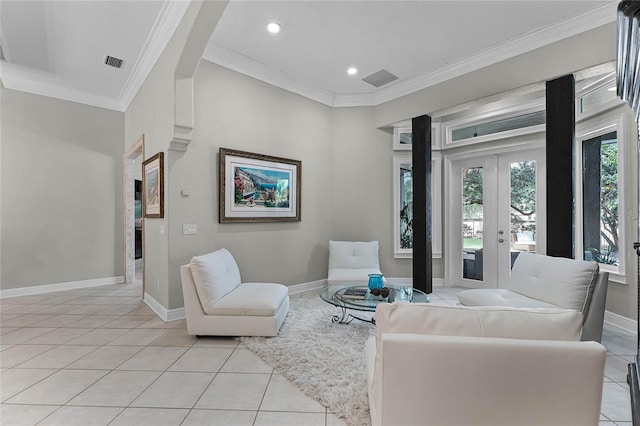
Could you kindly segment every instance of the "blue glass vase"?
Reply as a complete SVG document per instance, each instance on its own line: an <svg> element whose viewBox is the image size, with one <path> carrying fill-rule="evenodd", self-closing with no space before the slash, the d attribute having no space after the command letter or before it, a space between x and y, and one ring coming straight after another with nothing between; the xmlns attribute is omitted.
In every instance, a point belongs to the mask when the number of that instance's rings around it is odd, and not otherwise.
<svg viewBox="0 0 640 426"><path fill-rule="evenodd" d="M381 274L369 274L369 278L368 285L369 290L380 289L384 288L383 275Z"/></svg>

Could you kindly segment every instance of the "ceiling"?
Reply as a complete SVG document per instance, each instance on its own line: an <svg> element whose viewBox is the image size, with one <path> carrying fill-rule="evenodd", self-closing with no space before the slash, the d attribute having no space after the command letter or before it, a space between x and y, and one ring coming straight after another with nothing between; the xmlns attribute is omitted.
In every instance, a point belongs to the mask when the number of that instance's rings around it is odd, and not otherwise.
<svg viewBox="0 0 640 426"><path fill-rule="evenodd" d="M500 1L309 1L231 0L202 56L208 60L331 106L375 105L614 21L617 1L530 1L522 0ZM189 1L97 1L19 1L1 0L0 5L0 44L5 61L0 61L0 76L5 87L122 111L126 109L167 44L189 5ZM368 84L361 79L384 68L399 78L379 88ZM105 65L106 55L124 59L121 69ZM283 29L278 35L266 32L266 23L278 22ZM351 76L345 72L351 66L358 68L358 74Z"/></svg>

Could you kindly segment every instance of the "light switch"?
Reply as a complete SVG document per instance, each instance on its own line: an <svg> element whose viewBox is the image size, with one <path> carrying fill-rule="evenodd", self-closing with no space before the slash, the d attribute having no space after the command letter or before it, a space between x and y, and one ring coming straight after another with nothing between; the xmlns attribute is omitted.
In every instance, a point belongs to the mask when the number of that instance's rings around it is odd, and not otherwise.
<svg viewBox="0 0 640 426"><path fill-rule="evenodd" d="M197 224L183 224L183 235L193 235L197 234Z"/></svg>

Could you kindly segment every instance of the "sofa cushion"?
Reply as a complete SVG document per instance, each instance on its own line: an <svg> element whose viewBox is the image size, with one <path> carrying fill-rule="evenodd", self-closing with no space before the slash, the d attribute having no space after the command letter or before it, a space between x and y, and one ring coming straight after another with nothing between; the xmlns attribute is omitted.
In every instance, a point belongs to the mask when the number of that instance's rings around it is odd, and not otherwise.
<svg viewBox="0 0 640 426"><path fill-rule="evenodd" d="M470 289L461 291L458 295L458 299L462 305L469 306L495 306L521 308L558 308L558 306L522 295L506 289Z"/></svg>
<svg viewBox="0 0 640 426"><path fill-rule="evenodd" d="M516 338L523 339L580 341L583 316L579 311L568 309L537 309L502 307L442 306L420 303L395 303L379 305L376 311L376 338L379 343L383 333L419 334L476 337Z"/></svg>
<svg viewBox="0 0 640 426"><path fill-rule="evenodd" d="M521 253L515 261L507 288L512 291L531 298L564 308L579 310L586 315L595 284L597 280L599 271L598 263L594 262L547 256L530 253Z"/></svg>
<svg viewBox="0 0 640 426"><path fill-rule="evenodd" d="M375 269L379 274L378 241L364 242L336 241L330 241L330 246L329 269Z"/></svg>
<svg viewBox="0 0 640 426"><path fill-rule="evenodd" d="M281 284L271 283L243 283L237 287L231 292L219 299L210 308L208 314L211 315L234 316L274 316L283 302L288 296L288 291L287 287Z"/></svg>
<svg viewBox="0 0 640 426"><path fill-rule="evenodd" d="M225 249L221 249L202 256L196 256L191 259L190 266L196 288L200 302L205 313L210 314L211 309L217 300L229 293L240 284L241 280L239 270L235 261L230 253Z"/></svg>

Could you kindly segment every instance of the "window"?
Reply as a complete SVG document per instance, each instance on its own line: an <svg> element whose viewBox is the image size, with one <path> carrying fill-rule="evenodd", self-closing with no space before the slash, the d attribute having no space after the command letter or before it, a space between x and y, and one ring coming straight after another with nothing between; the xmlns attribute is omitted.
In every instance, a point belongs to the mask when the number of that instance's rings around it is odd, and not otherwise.
<svg viewBox="0 0 640 426"><path fill-rule="evenodd" d="M546 115L543 98L494 110L481 112L472 116L458 117L443 122L445 133L443 147L461 146L489 142L545 131Z"/></svg>
<svg viewBox="0 0 640 426"><path fill-rule="evenodd" d="M394 254L396 258L412 258L413 236L413 199L412 176L412 159L410 155L396 155L394 159L394 246ZM442 257L441 228L441 159L439 153L432 153L432 228L432 257L437 258Z"/></svg>
<svg viewBox="0 0 640 426"><path fill-rule="evenodd" d="M451 137L452 141L455 142L467 139L496 134L545 124L546 120L546 116L545 111L537 111L530 113L501 119L485 123L481 123L463 128L453 129Z"/></svg>
<svg viewBox="0 0 640 426"><path fill-rule="evenodd" d="M637 234L637 193L631 189L636 187L637 177L637 157L633 149L629 150L629 141L634 139L633 116L626 106L579 124L576 129L576 206L575 258L598 261L601 269L610 273L609 280L625 284L633 273L628 266L634 263L635 253L628 248L631 236Z"/></svg>
<svg viewBox="0 0 640 426"><path fill-rule="evenodd" d="M601 264L619 266L620 231L618 182L618 149L617 132L613 131L602 135L583 140L582 145L583 179L583 247L585 260L595 260Z"/></svg>

